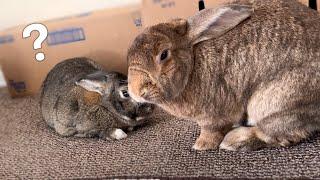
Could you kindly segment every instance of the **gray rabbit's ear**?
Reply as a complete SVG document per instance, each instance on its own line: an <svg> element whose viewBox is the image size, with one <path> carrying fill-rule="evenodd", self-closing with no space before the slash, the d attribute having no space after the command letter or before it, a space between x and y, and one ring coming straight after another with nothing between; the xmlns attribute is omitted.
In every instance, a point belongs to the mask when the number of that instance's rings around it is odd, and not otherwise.
<svg viewBox="0 0 320 180"><path fill-rule="evenodd" d="M81 79L81 80L76 82L76 86L77 85L87 90L87 91L96 92L100 94L101 95L103 95L105 92L105 84L103 82L95 80L85 79Z"/></svg>
<svg viewBox="0 0 320 180"><path fill-rule="evenodd" d="M109 75L104 72L99 71L88 75L82 79L76 82L76 85L80 86L88 91L100 93L98 94L102 95L107 94L110 88L107 87L110 86L110 83L108 83Z"/></svg>
<svg viewBox="0 0 320 180"><path fill-rule="evenodd" d="M240 23L249 17L250 17L253 12L252 6L238 5L234 5L230 4L213 9L206 9L199 12L193 16L188 19L188 27L189 25L188 33L188 37L191 43L194 44L210 39L218 37L222 35L239 24Z"/></svg>

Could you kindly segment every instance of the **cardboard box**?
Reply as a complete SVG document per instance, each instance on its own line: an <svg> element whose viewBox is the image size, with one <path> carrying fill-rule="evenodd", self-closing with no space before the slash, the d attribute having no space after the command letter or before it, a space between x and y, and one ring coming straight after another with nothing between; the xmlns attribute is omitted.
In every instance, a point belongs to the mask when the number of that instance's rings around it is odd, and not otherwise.
<svg viewBox="0 0 320 180"><path fill-rule="evenodd" d="M311 0L299 0L299 1L307 6L309 6L309 1ZM320 0L316 0L317 5L317 9L320 13Z"/></svg>
<svg viewBox="0 0 320 180"><path fill-rule="evenodd" d="M199 11L199 0L143 0L143 4L141 13L142 15L142 19L144 27L146 27L154 25L159 23L168 21L169 19L180 18L186 18L194 14ZM225 3L230 2L232 2L232 0L204 0L205 6L207 8L213 8ZM307 5L309 4L309 0L298 0ZM320 0L317 0L318 11L320 11Z"/></svg>
<svg viewBox="0 0 320 180"><path fill-rule="evenodd" d="M33 50L33 44L39 33L33 32L30 38L24 39L22 37L23 29L28 25L23 25L0 32L0 64L4 73L8 88L13 97L29 95L33 95L37 93L44 79L49 71L58 63L66 59L74 57L85 56L93 59L105 67L106 70L121 72L127 74L127 62L126 57L128 46L142 29L140 10L141 5L136 5L127 7L88 13L75 16L61 18L41 23L47 26L48 32L48 36L45 42L43 42L41 50ZM35 61L35 54L38 52L44 52L46 59L41 62Z"/></svg>
<svg viewBox="0 0 320 180"><path fill-rule="evenodd" d="M299 0L300 2L307 6L309 6L309 0Z"/></svg>
<svg viewBox="0 0 320 180"><path fill-rule="evenodd" d="M142 5L142 9L141 13L142 15L142 19L144 27L151 26L159 23L168 21L169 19L180 18L186 18L194 14L199 11L199 0L143 0ZM210 8L217 7L217 6L229 1L231 0L204 0L205 6L206 8Z"/></svg>

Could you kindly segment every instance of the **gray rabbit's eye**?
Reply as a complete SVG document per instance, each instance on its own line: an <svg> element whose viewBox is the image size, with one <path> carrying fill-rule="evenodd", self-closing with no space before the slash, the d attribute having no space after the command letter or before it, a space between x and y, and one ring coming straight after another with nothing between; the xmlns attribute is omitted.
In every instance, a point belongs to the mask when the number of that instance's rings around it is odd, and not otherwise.
<svg viewBox="0 0 320 180"><path fill-rule="evenodd" d="M126 99L130 98L130 96L127 90L121 90L120 93L121 98Z"/></svg>

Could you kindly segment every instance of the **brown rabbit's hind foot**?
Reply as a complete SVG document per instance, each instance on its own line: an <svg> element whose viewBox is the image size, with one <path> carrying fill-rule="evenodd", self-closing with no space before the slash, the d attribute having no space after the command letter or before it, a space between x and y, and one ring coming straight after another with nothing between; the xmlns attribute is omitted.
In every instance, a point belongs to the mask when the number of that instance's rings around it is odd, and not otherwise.
<svg viewBox="0 0 320 180"><path fill-rule="evenodd" d="M261 140L261 137L266 140L269 140L269 138L261 133L256 127L237 127L229 132L224 138L219 147L221 149L232 151L252 151L260 149L268 146L268 145L265 141Z"/></svg>
<svg viewBox="0 0 320 180"><path fill-rule="evenodd" d="M269 136L264 133L257 127L238 127L229 132L224 138L222 142L218 148L233 151L252 151L267 147L287 147L298 143L309 136L309 134L303 131L298 131L294 133L290 133L289 135L281 134L283 135L277 135L273 134L273 136Z"/></svg>
<svg viewBox="0 0 320 180"><path fill-rule="evenodd" d="M311 134L306 132L306 131L301 130L293 133L288 134L290 135L285 135L274 137L270 143L271 143L275 146L280 146L284 147L293 145L298 143L305 139L307 139L310 135Z"/></svg>

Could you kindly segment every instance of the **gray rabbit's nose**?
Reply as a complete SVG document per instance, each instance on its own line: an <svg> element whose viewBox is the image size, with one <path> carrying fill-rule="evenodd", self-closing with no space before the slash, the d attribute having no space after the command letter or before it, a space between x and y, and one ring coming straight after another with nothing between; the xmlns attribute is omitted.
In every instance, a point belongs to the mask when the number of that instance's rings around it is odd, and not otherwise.
<svg viewBox="0 0 320 180"><path fill-rule="evenodd" d="M135 119L136 121L140 121L145 119L145 117L136 117Z"/></svg>
<svg viewBox="0 0 320 180"><path fill-rule="evenodd" d="M139 103L138 101L137 106L139 108L143 108L144 107L144 103Z"/></svg>
<svg viewBox="0 0 320 180"><path fill-rule="evenodd" d="M153 109L153 106L150 104L145 103L141 103L137 106L136 110L136 114L139 114L137 115L142 114L147 115L151 113Z"/></svg>

